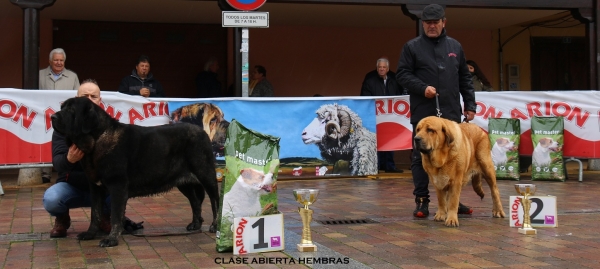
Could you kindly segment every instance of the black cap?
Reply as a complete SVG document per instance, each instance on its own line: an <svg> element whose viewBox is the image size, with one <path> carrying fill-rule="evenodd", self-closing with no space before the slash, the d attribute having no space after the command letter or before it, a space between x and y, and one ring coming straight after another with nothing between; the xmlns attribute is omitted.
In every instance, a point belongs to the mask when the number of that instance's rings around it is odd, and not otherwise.
<svg viewBox="0 0 600 269"><path fill-rule="evenodd" d="M444 8L441 6L437 4L431 4L429 5L428 5L424 8L422 13L421 20L426 21L432 21L442 19L446 16L445 15Z"/></svg>

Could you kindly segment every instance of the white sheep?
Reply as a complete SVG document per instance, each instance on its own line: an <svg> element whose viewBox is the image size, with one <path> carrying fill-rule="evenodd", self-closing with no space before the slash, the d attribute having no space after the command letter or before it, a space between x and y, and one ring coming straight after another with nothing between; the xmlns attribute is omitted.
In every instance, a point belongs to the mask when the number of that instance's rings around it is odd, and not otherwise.
<svg viewBox="0 0 600 269"><path fill-rule="evenodd" d="M377 149L376 134L362 126L362 120L356 113L350 110L347 106L334 103L321 106L316 112L317 116L302 132L302 139L305 144L316 144L319 148L321 152L321 156L327 161L331 163L335 163L339 160L344 160L349 162L349 168L352 175L374 175L378 173L377 160Z"/></svg>

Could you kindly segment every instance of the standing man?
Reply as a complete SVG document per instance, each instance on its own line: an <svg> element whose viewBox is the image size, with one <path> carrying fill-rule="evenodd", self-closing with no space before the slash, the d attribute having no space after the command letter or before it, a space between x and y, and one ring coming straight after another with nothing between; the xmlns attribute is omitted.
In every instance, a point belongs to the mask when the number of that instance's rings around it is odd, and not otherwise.
<svg viewBox="0 0 600 269"><path fill-rule="evenodd" d="M39 71L39 90L76 90L79 88L80 84L77 74L72 71L65 68L66 54L62 48L56 48L51 51L49 55L49 66L46 68ZM45 168L41 168L42 182L48 184L51 180L52 167L47 167Z"/></svg>
<svg viewBox="0 0 600 269"><path fill-rule="evenodd" d="M134 69L130 75L123 78L119 86L118 91L121 93L132 95L140 95L144 97L165 97L162 85L155 79L152 73L150 73L150 62L149 57L145 55L141 55L138 59L137 63Z"/></svg>
<svg viewBox="0 0 600 269"><path fill-rule="evenodd" d="M376 69L366 74L365 78L364 78L361 90L361 96L394 96L403 94L400 87L396 80L396 74L389 70L389 60L385 57L380 57L376 63ZM396 168L394 160L394 151L378 151L378 162L379 170L384 170L389 173L401 173L404 171Z"/></svg>
<svg viewBox="0 0 600 269"><path fill-rule="evenodd" d="M454 39L446 35L445 25L446 21L444 8L436 4L430 4L424 8L421 19L424 32L404 45L398 65L397 78L399 84L408 90L410 97L411 124L413 125L413 139L418 122L425 117L438 115L438 109L442 117L460 123L462 115L466 117L465 121L471 121L474 117L476 109L475 96L470 73L461 44ZM422 165L421 153L413 149L411 168L415 188L413 192L415 196L416 208L413 213L414 217L423 218L428 217L429 192L428 188L429 178ZM471 214L472 210L466 206L459 204L458 214ZM460 96L462 96L464 104L464 112L461 107Z"/></svg>
<svg viewBox="0 0 600 269"><path fill-rule="evenodd" d="M46 90L77 90L80 85L77 74L72 71L65 68L66 54L62 48L56 48L51 51L49 55L49 66L46 68L39 71L39 89Z"/></svg>
<svg viewBox="0 0 600 269"><path fill-rule="evenodd" d="M205 98L222 97L221 88L221 82L217 79L218 74L217 73L219 69L219 64L217 58L214 57L205 63L204 71L199 73L195 80L199 98Z"/></svg>

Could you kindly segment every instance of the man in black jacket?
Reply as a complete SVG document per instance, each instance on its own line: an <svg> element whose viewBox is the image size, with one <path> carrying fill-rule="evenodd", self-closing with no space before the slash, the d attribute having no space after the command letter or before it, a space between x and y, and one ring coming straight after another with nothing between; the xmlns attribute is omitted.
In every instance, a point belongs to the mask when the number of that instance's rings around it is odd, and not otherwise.
<svg viewBox="0 0 600 269"><path fill-rule="evenodd" d="M89 182L79 161L83 158L84 153L73 144L68 144L66 138L57 132L53 132L52 139L52 161L54 169L58 172L57 183L48 188L44 194L43 201L44 208L49 212L51 216L56 216L53 228L50 233L50 238L55 238L66 237L68 228L70 227L71 221L69 213L69 208L90 207L91 205L89 186ZM77 92L77 97L86 97L99 106L101 102L100 89L95 80L88 79L81 84ZM105 203L104 210L100 227L104 232L110 232L111 227L110 223L109 212L110 197L107 197ZM125 222L130 225L136 225L133 229L143 228L140 223L136 224L125 218Z"/></svg>
<svg viewBox="0 0 600 269"><path fill-rule="evenodd" d="M413 125L413 139L415 134L415 128L420 120L429 116L439 116L460 123L463 114L467 121L471 121L474 117L476 109L475 96L470 73L462 47L458 41L446 35L445 25L446 21L444 9L440 5L432 4L425 7L421 17L424 33L406 43L403 47L397 70L397 79L399 84L408 90L410 97L411 124ZM411 169L415 188L413 192L415 196L416 208L413 213L414 217L424 218L428 216L429 192L428 188L429 178L422 166L421 153L413 149ZM472 210L460 203L458 214L471 214ZM460 96L462 96L464 104L464 112L461 107Z"/></svg>
<svg viewBox="0 0 600 269"><path fill-rule="evenodd" d="M361 96L394 96L402 94L401 88L397 82L395 73L389 70L389 59L382 57L376 61L376 69L366 74L365 78L364 78L361 90ZM394 160L394 151L378 151L378 162L379 170L384 170L389 173L401 173L404 171L396 168Z"/></svg>
<svg viewBox="0 0 600 269"><path fill-rule="evenodd" d="M123 78L119 86L118 91L121 93L132 95L140 95L144 97L166 97L162 86L154 77L152 73L150 73L150 60L148 56L143 55L139 57L135 68L130 75Z"/></svg>

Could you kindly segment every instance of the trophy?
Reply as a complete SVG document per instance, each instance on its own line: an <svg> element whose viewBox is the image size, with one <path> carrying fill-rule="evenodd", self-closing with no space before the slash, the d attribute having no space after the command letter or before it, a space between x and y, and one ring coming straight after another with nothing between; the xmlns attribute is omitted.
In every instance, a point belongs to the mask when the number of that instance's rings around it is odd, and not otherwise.
<svg viewBox="0 0 600 269"><path fill-rule="evenodd" d="M536 186L533 184L515 184L515 188L518 193L524 197L518 198L523 206L523 221L522 228L519 228L518 231L519 233L527 235L533 235L537 234L536 229L532 228L531 224L530 215L531 200L529 200L529 196L535 194L536 190Z"/></svg>
<svg viewBox="0 0 600 269"><path fill-rule="evenodd" d="M312 189L296 189L292 191L297 202L305 207L299 207L298 211L301 217L303 226L302 233L302 239L300 244L297 244L297 249L302 252L313 252L317 251L317 247L312 241L311 236L310 223L312 219L313 210L309 210L308 206L314 203L317 199L318 194L320 190Z"/></svg>

